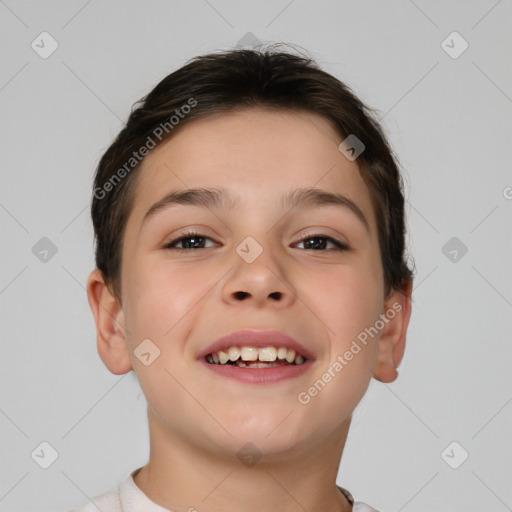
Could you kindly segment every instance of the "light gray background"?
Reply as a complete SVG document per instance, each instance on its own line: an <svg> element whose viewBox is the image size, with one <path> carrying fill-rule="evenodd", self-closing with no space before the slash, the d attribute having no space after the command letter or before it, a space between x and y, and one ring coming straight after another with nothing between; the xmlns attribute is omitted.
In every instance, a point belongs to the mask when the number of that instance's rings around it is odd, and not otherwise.
<svg viewBox="0 0 512 512"><path fill-rule="evenodd" d="M2 264L0 268L0 292L2 345L0 363L0 511L64 511L114 487L148 457L148 436L144 398L134 377L110 375L97 354L94 325L85 292L86 277L94 267L92 226L88 212L94 167L128 116L132 105L161 79L195 55L235 46L249 31L262 41L294 43L310 51L322 67L348 83L363 100L381 112L385 128L405 170L410 245L417 269L408 344L397 382L387 385L374 380L355 414L338 481L360 499L383 511L512 511L511 461L512 449L511 323L512 313L511 259L512 199L511 151L512 73L512 1L294 1L258 2L218 0L170 1L0 1L2 64L0 71ZM41 58L30 46L43 30L49 32L60 46L48 59ZM46 440L60 455L48 469L42 469L30 455ZM469 48L455 60L440 45L455 30L469 43ZM44 236L56 245L57 253L45 263L31 249ZM469 251L454 263L441 250L455 236ZM466 449L470 457L457 469L452 469L440 455L453 440L462 447L448 452L452 465ZM460 42L447 42L457 50Z"/></svg>

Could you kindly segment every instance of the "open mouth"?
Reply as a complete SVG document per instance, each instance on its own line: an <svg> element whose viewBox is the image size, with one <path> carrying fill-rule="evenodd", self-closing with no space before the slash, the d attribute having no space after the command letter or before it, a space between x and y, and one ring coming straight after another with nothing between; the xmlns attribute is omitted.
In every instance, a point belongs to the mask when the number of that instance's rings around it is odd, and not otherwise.
<svg viewBox="0 0 512 512"><path fill-rule="evenodd" d="M233 346L224 350L220 350L206 355L206 362L210 364L232 366L243 368L268 368L286 366L295 366L304 364L307 360L302 354L296 352L295 350L284 347L277 348L272 346L258 348L249 346L243 346L241 347Z"/></svg>

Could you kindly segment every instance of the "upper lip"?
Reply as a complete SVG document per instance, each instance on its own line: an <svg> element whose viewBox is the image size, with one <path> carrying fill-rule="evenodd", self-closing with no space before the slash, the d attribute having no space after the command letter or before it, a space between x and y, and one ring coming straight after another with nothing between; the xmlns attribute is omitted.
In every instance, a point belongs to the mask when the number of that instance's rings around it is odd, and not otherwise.
<svg viewBox="0 0 512 512"><path fill-rule="evenodd" d="M296 340L280 331L274 330L241 329L230 333L219 338L211 344L200 351L197 358L202 358L208 355L221 350L227 351L228 347L239 346L237 347L248 346L259 348L271 346L276 348L283 347L294 350L297 354L301 354L304 358L314 360L313 353Z"/></svg>

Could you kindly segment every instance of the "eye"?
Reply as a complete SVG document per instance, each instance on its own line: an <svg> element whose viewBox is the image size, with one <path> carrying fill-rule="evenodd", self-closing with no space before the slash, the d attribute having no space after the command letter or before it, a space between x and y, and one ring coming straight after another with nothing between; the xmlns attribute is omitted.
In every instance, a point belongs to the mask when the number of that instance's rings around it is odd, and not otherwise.
<svg viewBox="0 0 512 512"><path fill-rule="evenodd" d="M326 249L326 245L329 243L333 244L335 250L349 250L348 246L342 242L331 237L320 234L311 234L299 242L300 243L308 242L305 247L306 249L321 250Z"/></svg>
<svg viewBox="0 0 512 512"><path fill-rule="evenodd" d="M204 242L207 240L212 240L212 239L201 234L196 232L188 232L178 238L171 241L163 246L164 249L188 250L193 249L203 249L209 247L204 247ZM184 247L176 247L180 244L184 244Z"/></svg>
<svg viewBox="0 0 512 512"><path fill-rule="evenodd" d="M213 241L212 239L194 231L186 233L164 245L163 249L172 249L181 251L195 249L202 249L209 248L204 245L207 240ZM320 234L311 234L301 240L298 244L306 242L304 249L323 250L328 249L327 245L330 243L334 246L334 250L340 250L344 251L349 250L348 246L342 242L331 237ZM182 247L178 246L182 243Z"/></svg>

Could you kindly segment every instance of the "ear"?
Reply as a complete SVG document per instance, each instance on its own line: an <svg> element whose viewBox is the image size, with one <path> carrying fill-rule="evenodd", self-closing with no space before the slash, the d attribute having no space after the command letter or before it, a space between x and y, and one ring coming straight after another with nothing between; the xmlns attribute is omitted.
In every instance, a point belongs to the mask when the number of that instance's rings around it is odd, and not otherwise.
<svg viewBox="0 0 512 512"><path fill-rule="evenodd" d="M124 315L120 305L105 283L101 271L95 269L89 276L87 283L87 288L88 300L95 320L97 336L97 346L98 352L105 366L114 374L118 375L127 373L133 368L130 359L128 346L126 340L124 321Z"/></svg>
<svg viewBox="0 0 512 512"><path fill-rule="evenodd" d="M377 363L373 376L378 380L385 383L393 382L398 376L397 368L402 360L405 351L406 335L410 319L411 311L412 279L400 290L394 290L384 304L383 317L385 323L380 335L378 359Z"/></svg>

